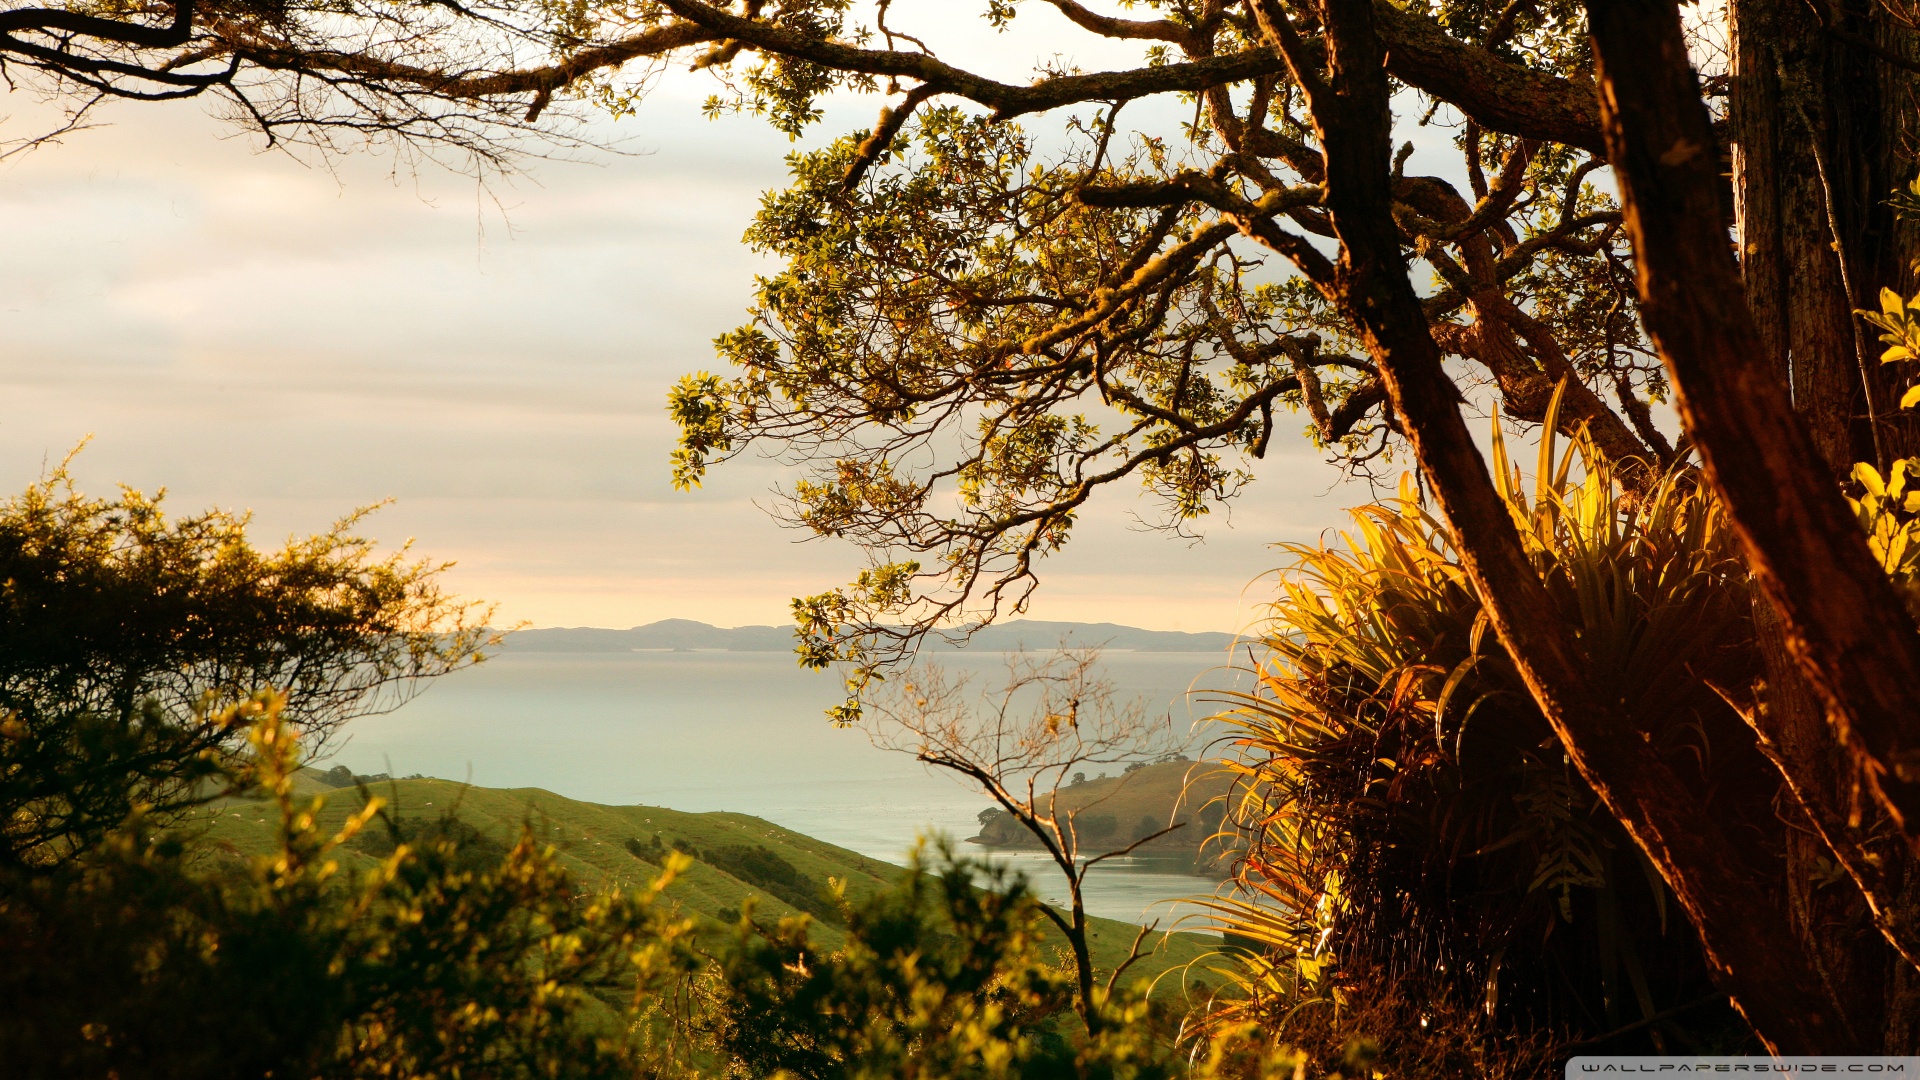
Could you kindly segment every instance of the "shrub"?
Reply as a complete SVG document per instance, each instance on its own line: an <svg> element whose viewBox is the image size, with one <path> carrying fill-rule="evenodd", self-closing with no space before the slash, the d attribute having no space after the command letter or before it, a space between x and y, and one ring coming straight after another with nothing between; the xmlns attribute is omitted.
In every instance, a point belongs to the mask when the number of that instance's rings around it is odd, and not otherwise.
<svg viewBox="0 0 1920 1080"><path fill-rule="evenodd" d="M686 958L674 949L685 928L656 908L658 889L576 903L566 873L528 834L484 866L467 857L471 836L434 823L394 845L378 867L356 881L340 882L333 851L356 840L381 810L377 799L333 837L315 831L320 798L302 807L291 796L298 742L274 697L222 713L217 721L249 739L248 779L276 799L280 824L277 849L235 875L196 861L177 839L136 820L81 857L39 873L0 875L0 996L11 1004L0 1016L0 1052L11 1076L386 1076L611 1077L632 1075L632 1057L600 996L627 996Z"/></svg>
<svg viewBox="0 0 1920 1080"><path fill-rule="evenodd" d="M1228 1014L1256 1013L1275 1025L1310 1001L1359 1008L1373 995L1384 1016L1411 972L1437 973L1417 989L1434 1015L1491 1015L1496 1033L1563 1033L1594 1038L1626 1026L1639 1031L1613 1050L1660 1034L1653 1018L1714 994L1696 940L1651 867L1559 751L1557 741L1493 634L1456 555L1447 526L1429 513L1408 481L1397 500L1361 508L1340 546L1299 547L1272 612L1258 687L1229 715L1240 786L1232 822L1249 844L1236 878L1247 899L1216 904L1237 942L1252 946L1236 976L1249 998ZM1773 844L1775 784L1745 722L1712 688L1750 686L1758 663L1747 615L1750 596L1729 529L1689 468L1674 468L1632 499L1582 441L1557 460L1548 440L1532 498L1495 442L1496 476L1544 581L1586 648L1601 684L1617 687L1635 724L1742 834ZM1694 1033L1739 1041L1746 1032L1723 1005L1688 1015ZM1585 477L1569 479L1577 457Z"/></svg>
<svg viewBox="0 0 1920 1080"><path fill-rule="evenodd" d="M287 690L286 719L305 733L311 751L345 720L391 704L418 681L474 662L493 635L482 626L486 611L448 597L437 584L441 565L373 554L371 543L352 532L361 514L276 552L258 550L247 539L247 518L214 511L174 520L164 513L160 499L129 490L107 501L83 496L63 469L0 505L0 867L47 866L85 853L118 829L137 808L153 823L220 793L221 756L236 748L239 731L213 722L213 703L239 700L267 685Z"/></svg>

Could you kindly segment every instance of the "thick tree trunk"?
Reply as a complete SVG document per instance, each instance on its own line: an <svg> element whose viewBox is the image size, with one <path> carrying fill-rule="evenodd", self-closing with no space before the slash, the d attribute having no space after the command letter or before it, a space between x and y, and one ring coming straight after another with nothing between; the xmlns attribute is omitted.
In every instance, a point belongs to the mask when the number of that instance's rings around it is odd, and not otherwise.
<svg viewBox="0 0 1920 1080"><path fill-rule="evenodd" d="M1875 307L1879 288L1894 288L1909 297L1914 289L1912 262L1920 253L1920 223L1901 220L1886 197L1912 181L1920 148L1920 105L1913 72L1888 58L1920 59L1920 34L1900 18L1912 15L1911 5L1879 0L1829 0L1822 6L1831 22L1821 32L1828 45L1824 82L1828 131L1828 172L1837 226L1837 247L1849 272L1853 307ZM1915 381L1912 364L1881 365L1873 334L1861 333L1860 381L1872 391L1872 410L1863 395L1855 416L1855 459L1871 462L1875 453L1883 470L1894 459L1920 454L1920 415L1897 410L1902 391ZM1875 416L1868 428L1868 410Z"/></svg>
<svg viewBox="0 0 1920 1080"><path fill-rule="evenodd" d="M1255 7L1269 36L1290 56L1325 149L1328 210L1344 250L1332 291L1361 330L1426 473L1461 544L1464 565L1487 604L1493 624L1574 763L1663 874L1700 934L1708 965L1749 1021L1774 1050L1796 1053L1833 1052L1860 1046L1753 867L1741 861L1740 849L1625 717L1616 700L1593 685L1586 660L1528 558L1459 412L1458 391L1447 375L1411 282L1390 211L1391 114L1379 43L1366 0L1325 0L1323 22L1330 45L1328 81L1322 84L1284 22L1285 15L1272 0L1258 0ZM1751 949L1754 939L1780 943L1777 948Z"/></svg>
<svg viewBox="0 0 1920 1080"><path fill-rule="evenodd" d="M1728 34L1732 65L1732 87L1729 116L1733 145L1735 213L1744 279L1767 368L1781 386L1790 386L1787 320L1789 274L1784 261L1779 186L1779 63L1774 46L1778 33L1780 0L1731 0L1728 12Z"/></svg>
<svg viewBox="0 0 1920 1080"><path fill-rule="evenodd" d="M1810 9L1795 0L1733 0L1727 9L1732 68L1730 115L1740 262L1755 328L1773 381L1794 393L1795 406L1837 476L1873 445L1866 429L1858 347L1841 292L1839 252L1867 252L1864 236L1849 234L1835 250L1831 224L1861 220L1861 214L1828 214L1823 174L1806 131L1807 117L1829 115L1835 45L1822 39ZM1755 718L1761 736L1800 784L1792 787L1807 819L1788 827L1783 881L1794 920L1829 984L1849 987L1849 1012L1883 1034L1882 1050L1901 1053L1920 1026L1920 999L1913 965L1920 912L1901 887L1909 859L1905 850L1879 849L1866 859L1858 841L1872 829L1853 829L1846 820L1849 760L1787 646L1786 630L1770 604L1756 596L1755 628L1765 671L1765 686ZM1816 312L1827 318L1828 363L1808 354L1816 335L1788 324ZM1836 857L1862 885L1861 893L1831 886L1826 876ZM1799 176L1797 203L1818 199L1814 208L1782 212L1782 188ZM1827 156L1857 171L1860 152L1828 142ZM1901 425L1882 424L1882 441L1894 455L1903 455ZM1882 86L1877 91L1893 117L1912 117ZM1809 302L1810 282L1823 279L1827 300ZM1850 271L1856 293L1871 278L1857 266ZM1882 386L1878 400L1897 400L1898 387ZM1794 87L1790 106L1782 100L1782 80ZM1881 171L1900 176L1906 169L1896 162ZM1789 339L1800 342L1789 367ZM1836 306L1844 327L1832 330ZM1869 920L1882 934L1862 933ZM1883 148L1902 142L1882 136ZM1822 66L1808 64L1816 51Z"/></svg>
<svg viewBox="0 0 1920 1080"><path fill-rule="evenodd" d="M1920 828L1920 634L1867 548L1811 439L1770 373L1718 212L1718 186L1712 129L1688 60L1676 10L1664 0L1589 0L1588 11L1600 68L1602 109L1635 253L1642 316L1677 388L1681 414L1768 598L1781 613L1796 657L1854 758L1860 775L1911 838Z"/></svg>
<svg viewBox="0 0 1920 1080"><path fill-rule="evenodd" d="M1784 629L1770 604L1755 596L1755 628L1768 680L1752 720L1766 752L1776 761L1801 812L1797 821L1790 806L1780 807L1786 828L1783 888L1790 917L1831 996L1840 1002L1863 1039L1884 1029L1887 978L1897 955L1890 941L1920 956L1920 942L1897 910L1897 897L1884 881L1885 851L1867 852L1859 831L1850 827L1844 812L1848 771L1844 754L1825 724L1817 703L1787 649ZM1858 889L1833 880L1831 867L1838 859ZM1876 908L1870 909L1865 897L1870 891Z"/></svg>
<svg viewBox="0 0 1920 1080"><path fill-rule="evenodd" d="M1915 376L1905 365L1885 367L1851 311L1871 305L1883 285L1910 295L1914 285L1913 260L1920 255L1920 224L1899 220L1887 197L1913 179L1920 157L1920 109L1913 72L1875 55L1863 41L1895 56L1920 57L1920 38L1879 3L1857 0L1816 5L1788 0L1739 0L1730 7L1735 76L1732 134L1737 145L1737 171L1760 179L1742 195L1749 208L1764 207L1751 221L1742 214L1744 256L1762 337L1771 337L1766 323L1778 313L1793 354L1792 386L1796 405L1822 455L1843 475L1853 461L1872 461L1884 469L1891 460L1920 453L1920 417L1893 408ZM1752 242L1773 236L1780 266L1755 265Z"/></svg>

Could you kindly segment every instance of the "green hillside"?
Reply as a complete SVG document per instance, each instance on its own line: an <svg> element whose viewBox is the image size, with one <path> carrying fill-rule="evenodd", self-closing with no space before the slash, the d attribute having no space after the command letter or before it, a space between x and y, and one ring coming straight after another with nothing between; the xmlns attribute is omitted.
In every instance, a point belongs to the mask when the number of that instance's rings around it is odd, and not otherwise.
<svg viewBox="0 0 1920 1080"><path fill-rule="evenodd" d="M1231 779L1216 766L1181 759L1144 765L1117 776L1101 776L1062 786L1056 794L1055 812L1073 812L1083 852L1090 854L1124 847L1178 822L1184 826L1141 845L1139 853L1186 857L1201 862L1216 862L1220 852L1218 844L1207 844L1221 819ZM984 815L979 835L970 839L990 847L1026 850L1039 849L1038 841L1009 815L1002 812Z"/></svg>
<svg viewBox="0 0 1920 1080"><path fill-rule="evenodd" d="M398 808L403 830L436 830L451 816L459 823L450 828L483 858L516 842L524 825L532 827L586 891L642 887L652 880L665 853L677 846L695 856L695 863L667 892L683 911L720 923L731 923L750 896L760 917L770 919L810 911L815 917L813 932L822 948L838 948L844 940L834 908L821 897L828 878L843 882L848 896L858 901L887 886L901 869L748 815L722 812L695 814L648 806L613 806L575 801L538 788L492 789L436 779L409 779L379 782L370 789ZM183 825L216 852L231 856L261 855L272 849L275 818L271 802L235 799L207 806ZM1218 939L1195 934L1158 934L1153 953L1130 969L1148 979L1202 956ZM301 775L297 795L326 797L319 823L331 832L363 804L356 788L331 788L309 771ZM1096 963L1105 970L1123 959L1139 928L1121 921L1092 919ZM344 873L372 868L392 843L385 830L375 826L337 854Z"/></svg>

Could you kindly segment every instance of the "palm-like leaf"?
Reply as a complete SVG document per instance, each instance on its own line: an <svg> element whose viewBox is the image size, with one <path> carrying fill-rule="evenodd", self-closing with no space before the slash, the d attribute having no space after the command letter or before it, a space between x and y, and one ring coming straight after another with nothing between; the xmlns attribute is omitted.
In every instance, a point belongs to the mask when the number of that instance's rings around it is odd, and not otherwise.
<svg viewBox="0 0 1920 1080"><path fill-rule="evenodd" d="M1353 510L1353 527L1328 544L1286 547L1293 560L1271 609L1255 690L1229 696L1229 769L1238 779L1229 820L1245 848L1234 898L1211 905L1213 916L1235 945L1220 973L1244 993L1225 1013L1277 1021L1310 997L1337 1003L1365 989L1343 982L1343 967L1393 978L1439 973L1447 991L1501 1025L1595 1035L1693 999L1709 989L1689 928L1666 920L1664 887L1566 758L1496 636L1460 563L1449 526L1428 511L1410 477L1394 499ZM1724 517L1689 466L1674 467L1630 494L1586 440L1543 445L1531 491L1495 431L1492 457L1498 484L1540 574L1588 654L1599 686L1612 688L1635 725L1725 812L1763 828L1772 792L1718 782L1722 776L1756 775L1752 735L1715 688L1750 686L1755 666L1747 579Z"/></svg>

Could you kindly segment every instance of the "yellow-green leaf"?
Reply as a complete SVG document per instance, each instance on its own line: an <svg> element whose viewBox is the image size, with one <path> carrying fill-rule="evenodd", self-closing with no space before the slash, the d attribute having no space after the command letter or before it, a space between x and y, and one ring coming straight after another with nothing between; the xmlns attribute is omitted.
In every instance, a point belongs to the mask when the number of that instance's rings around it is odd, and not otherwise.
<svg viewBox="0 0 1920 1080"><path fill-rule="evenodd" d="M1852 471L1852 477L1865 488L1867 492L1876 497L1884 497L1886 493L1885 483L1875 467L1868 463L1856 463Z"/></svg>

